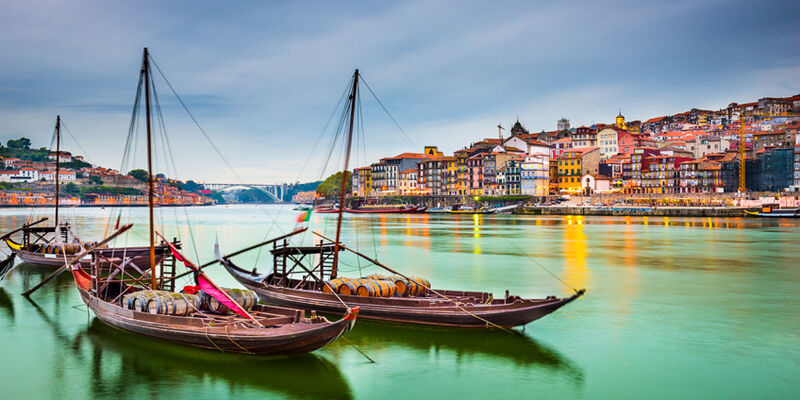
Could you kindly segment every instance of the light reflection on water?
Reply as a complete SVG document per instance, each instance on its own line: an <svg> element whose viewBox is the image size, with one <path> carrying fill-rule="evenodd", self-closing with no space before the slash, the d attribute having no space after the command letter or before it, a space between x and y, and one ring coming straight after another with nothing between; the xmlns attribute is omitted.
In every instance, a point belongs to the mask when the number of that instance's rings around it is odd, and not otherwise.
<svg viewBox="0 0 800 400"><path fill-rule="evenodd" d="M699 392L708 397L788 397L799 392L800 320L798 292L800 256L798 221L749 219L472 215L345 215L343 241L407 273L428 277L436 286L535 296L570 294L569 290L540 270L531 257L573 286L588 288L587 296L549 317L529 325L523 337L512 337L496 332L443 330L359 322L348 338L379 362L371 365L341 340L307 357L261 360L190 350L111 330L87 315L67 275L33 295L34 304L18 295L50 273L48 269L26 267L14 271L0 285L0 325L4 345L0 347L0 359L21 361L0 373L0 397L5 398L278 397L374 398L413 390L422 397L496 398L499 391L508 398L530 398L532 392L544 398L695 397ZM216 235L225 253L261 240L276 218L270 236L291 230L297 213L283 207L242 207L187 208L196 242L194 247L181 209L162 209L157 222L168 237L180 236L191 256L196 246L201 261L210 260ZM62 214L86 240L96 240L113 227L120 210L65 209ZM146 244L146 209L123 209L122 222L135 221L134 231L121 242ZM9 231L46 210L0 210L0 231ZM331 235L335 226L333 215L313 214L311 227ZM242 256L241 264L268 268L271 261L267 250ZM350 274L380 272L343 254L343 270ZM223 286L236 286L235 281L219 268L207 272ZM316 238L309 232L302 237L307 244ZM50 386L42 390L42 376Z"/></svg>

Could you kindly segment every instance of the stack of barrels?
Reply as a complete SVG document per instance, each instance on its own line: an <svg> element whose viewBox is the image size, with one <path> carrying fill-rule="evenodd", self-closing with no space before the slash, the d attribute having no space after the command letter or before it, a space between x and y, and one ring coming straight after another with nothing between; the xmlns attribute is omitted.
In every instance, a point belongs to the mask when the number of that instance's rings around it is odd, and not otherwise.
<svg viewBox="0 0 800 400"><path fill-rule="evenodd" d="M180 316L186 316L201 308L202 302L201 296L194 294L173 292L158 290L144 290L125 295L122 300L123 306L129 309L154 314L158 314Z"/></svg>
<svg viewBox="0 0 800 400"><path fill-rule="evenodd" d="M428 280L417 277L409 277L410 279L395 275L391 276L386 276L378 274L374 274L358 279L354 279L341 277L325 282L323 288L323 292L328 293L337 293L341 295L346 295L366 297L392 297L396 295L409 297L424 296L428 295L430 284Z"/></svg>
<svg viewBox="0 0 800 400"><path fill-rule="evenodd" d="M163 315L186 316L198 310L208 311L219 314L232 314L231 310L211 296L202 291L192 294L184 292L174 292L159 290L143 290L125 295L122 300L123 307L137 311ZM251 310L257 302L257 298L254 292L244 289L235 289L221 288L244 309Z"/></svg>
<svg viewBox="0 0 800 400"><path fill-rule="evenodd" d="M84 249L80 244L76 243L63 243L61 244L49 243L41 245L40 250L41 253L50 254L62 254L63 251L66 254L76 254Z"/></svg>

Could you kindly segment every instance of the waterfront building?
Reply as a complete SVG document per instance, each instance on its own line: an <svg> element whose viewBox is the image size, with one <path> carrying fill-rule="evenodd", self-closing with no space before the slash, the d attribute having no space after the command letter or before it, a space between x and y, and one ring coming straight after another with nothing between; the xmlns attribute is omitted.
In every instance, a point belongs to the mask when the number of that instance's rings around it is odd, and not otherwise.
<svg viewBox="0 0 800 400"><path fill-rule="evenodd" d="M648 170L649 170L649 157L660 153L657 149L650 147L639 147L632 150L630 157L630 174L629 179L623 181L625 193L643 193L642 184L642 172ZM623 164L623 175L625 172L625 167Z"/></svg>
<svg viewBox="0 0 800 400"><path fill-rule="evenodd" d="M581 186L581 177L586 174L598 174L600 157L599 147L589 147L587 148L575 148L565 151L560 157L558 161L558 191L564 193L579 193L582 191Z"/></svg>
<svg viewBox="0 0 800 400"><path fill-rule="evenodd" d="M501 189L500 194L505 195L517 195L521 194L521 163L525 158L521 156L516 156L506 161L506 162L501 168L503 172L503 178L502 182L499 182Z"/></svg>
<svg viewBox="0 0 800 400"><path fill-rule="evenodd" d="M793 185L792 187L794 191L800 191L800 135L795 134L795 139L794 156L793 171Z"/></svg>
<svg viewBox="0 0 800 400"><path fill-rule="evenodd" d="M581 178L582 193L585 195L590 195L594 193L608 193L612 191L610 178L604 175L585 174Z"/></svg>
<svg viewBox="0 0 800 400"><path fill-rule="evenodd" d="M599 167L599 174L608 177L610 181L610 186L611 190L616 190L621 191L623 187L624 176L623 167L626 163L630 166L630 156L616 155L600 162Z"/></svg>
<svg viewBox="0 0 800 400"><path fill-rule="evenodd" d="M377 163L375 163L370 166L371 170L372 184L372 196L379 196L387 194L386 175L386 165L383 159Z"/></svg>
<svg viewBox="0 0 800 400"><path fill-rule="evenodd" d="M525 156L523 161L520 164L520 191L522 195L541 196L548 196L550 188L550 159L549 154L530 154Z"/></svg>
<svg viewBox="0 0 800 400"><path fill-rule="evenodd" d="M787 189L793 185L793 172L794 148L782 148L780 149L771 149L764 151L758 152L754 161L752 181L747 186L749 190L758 191L779 191Z"/></svg>
<svg viewBox="0 0 800 400"><path fill-rule="evenodd" d="M691 160L682 162L679 169L679 179L680 193L717 193L723 191L723 186L721 174L721 166L718 162L706 160Z"/></svg>
<svg viewBox="0 0 800 400"><path fill-rule="evenodd" d="M445 157L432 157L419 162L417 163L418 177L418 184L417 182L418 189L426 191L433 195L439 195L446 194L446 185L443 178L443 172L447 170L442 159Z"/></svg>
<svg viewBox="0 0 800 400"><path fill-rule="evenodd" d="M417 182L418 178L417 176L418 172L416 168L412 168L399 172L399 181L398 190L400 195L414 195L421 194L417 187Z"/></svg>
<svg viewBox="0 0 800 400"><path fill-rule="evenodd" d="M680 193L680 177L678 172L680 168L680 163L693 160L692 158L673 155L662 155L655 155L646 157L647 168L642 170L641 187L645 193Z"/></svg>
<svg viewBox="0 0 800 400"><path fill-rule="evenodd" d="M385 171L383 175L382 186L382 190L385 195L398 194L399 172L410 169L415 169L418 162L427 158L434 157L426 153L403 153L396 156L382 159L381 163L385 165ZM438 152L434 146L428 146L428 150L434 152Z"/></svg>
<svg viewBox="0 0 800 400"><path fill-rule="evenodd" d="M372 196L372 190L371 167L361 167L357 168L353 171L353 182L352 191L354 195L362 197Z"/></svg>
<svg viewBox="0 0 800 400"><path fill-rule="evenodd" d="M478 153L468 158L467 162L469 171L469 195L483 195L483 167L484 153Z"/></svg>

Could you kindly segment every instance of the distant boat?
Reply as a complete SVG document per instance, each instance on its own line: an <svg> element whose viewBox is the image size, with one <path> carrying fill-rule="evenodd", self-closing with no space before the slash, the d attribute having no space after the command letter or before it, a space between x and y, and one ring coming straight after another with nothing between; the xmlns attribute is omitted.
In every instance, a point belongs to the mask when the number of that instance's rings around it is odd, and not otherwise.
<svg viewBox="0 0 800 400"><path fill-rule="evenodd" d="M756 212L745 210L744 211L746 214L759 217L776 218L800 218L800 208L776 208L772 205L767 205L762 207L761 211Z"/></svg>
<svg viewBox="0 0 800 400"><path fill-rule="evenodd" d="M491 214L495 212L490 209L486 209L482 207L477 209L473 207L457 204L452 206L448 212L452 214Z"/></svg>
<svg viewBox="0 0 800 400"><path fill-rule="evenodd" d="M304 204L300 204L293 208L293 210L298 211L306 211L314 209L312 205Z"/></svg>

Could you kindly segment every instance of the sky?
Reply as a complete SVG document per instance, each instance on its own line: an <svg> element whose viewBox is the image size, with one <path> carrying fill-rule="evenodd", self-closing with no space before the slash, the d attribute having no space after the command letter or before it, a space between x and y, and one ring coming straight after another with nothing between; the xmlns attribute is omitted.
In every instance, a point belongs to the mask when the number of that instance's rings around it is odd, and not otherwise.
<svg viewBox="0 0 800 400"><path fill-rule="evenodd" d="M800 93L800 1L786 1L455 1L229 2L207 1L0 1L0 141L28 136L36 148L50 145L56 115L61 115L68 130L63 146L99 165L121 169L143 50L145 46L221 154L221 158L157 76L156 83L171 151L157 145L156 168L180 179L219 183L274 183L317 180L341 166L340 150L324 167L333 130L323 130L356 67L401 128L397 129L367 91L362 92L363 133L356 142L350 168L404 152L420 152L425 145L435 145L448 154L484 137L496 137L498 122L509 129L517 118L531 131L554 130L558 119L566 116L574 126L612 122L620 109L629 121L685 111L691 108L719 109L731 102L749 102L765 96L788 96ZM139 134L127 168L145 167L143 134Z"/></svg>

